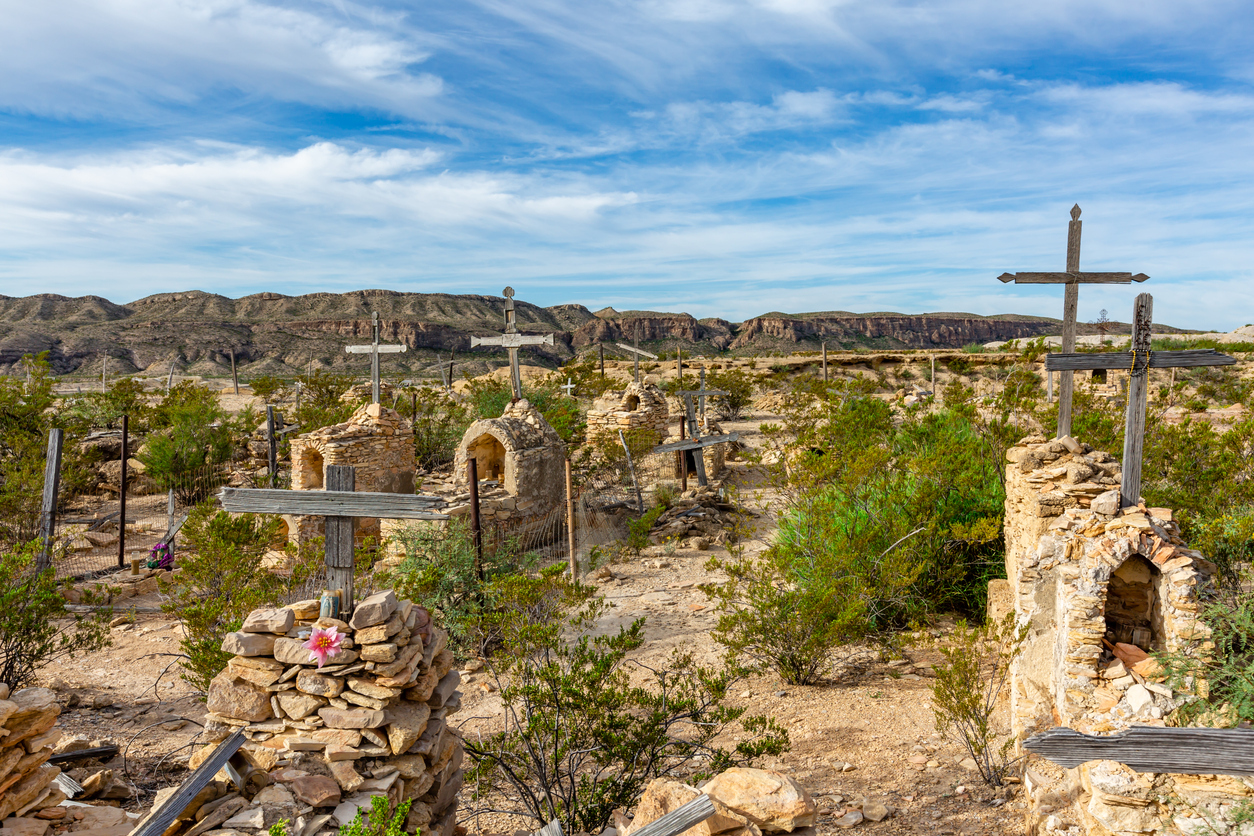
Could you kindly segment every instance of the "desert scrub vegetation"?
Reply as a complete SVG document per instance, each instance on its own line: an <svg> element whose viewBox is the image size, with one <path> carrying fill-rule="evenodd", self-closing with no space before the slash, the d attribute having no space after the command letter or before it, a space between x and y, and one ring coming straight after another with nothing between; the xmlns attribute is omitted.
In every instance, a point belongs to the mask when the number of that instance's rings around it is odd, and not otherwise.
<svg viewBox="0 0 1254 836"><path fill-rule="evenodd" d="M606 636L591 630L608 605L591 588L567 578L559 566L535 574L502 577L490 590L497 603L481 628L494 635L500 651L487 659L487 669L499 688L507 719L505 730L464 741L475 767L467 775L478 803L495 802L540 824L558 818L567 832L601 832L615 808L629 808L652 779L672 775L693 783L734 765L745 765L764 755L779 755L788 748L788 733L774 721L723 704L741 670L732 667L706 668L679 652L661 669L646 668L629 660L627 655L643 645L643 619ZM736 726L744 732L734 749L726 749L713 742L721 733ZM644 674L644 683L633 684L632 668Z"/></svg>

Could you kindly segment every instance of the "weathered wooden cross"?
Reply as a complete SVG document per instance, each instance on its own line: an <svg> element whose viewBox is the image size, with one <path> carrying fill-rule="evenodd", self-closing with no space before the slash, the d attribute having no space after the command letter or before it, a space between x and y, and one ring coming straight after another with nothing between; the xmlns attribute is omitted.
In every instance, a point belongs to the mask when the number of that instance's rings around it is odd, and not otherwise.
<svg viewBox="0 0 1254 836"><path fill-rule="evenodd" d="M1005 273L997 278L1004 283L1013 281L1017 284L1065 284L1062 344L1062 353L1067 354L1075 352L1078 297L1079 284L1128 284L1133 281L1142 282L1148 279L1147 275L1122 272L1083 273L1079 271L1081 233L1080 208L1077 203L1071 208L1065 272L1049 272ZM1071 435L1071 421L1073 386L1073 376L1071 371L1063 371L1060 381L1057 437Z"/></svg>
<svg viewBox="0 0 1254 836"><path fill-rule="evenodd" d="M634 333L634 345L627 345L623 343L615 343L620 348L633 353L634 367L634 380L638 385L640 381L640 377L639 360L641 355L652 359L657 360L658 356L638 348L639 334L639 326L637 322Z"/></svg>
<svg viewBox="0 0 1254 836"><path fill-rule="evenodd" d="M1139 501L1148 391L1148 369L1153 368L1182 368L1236 364L1236 359L1211 349L1151 352L1152 296L1145 292L1136 297L1133 313L1131 351L1127 352L1049 354L1046 358L1046 369L1064 371L1104 369L1128 369L1130 373L1122 464L1121 507L1135 506Z"/></svg>
<svg viewBox="0 0 1254 836"><path fill-rule="evenodd" d="M285 514L304 516L323 516L325 520L325 556L328 578L327 589L341 591L341 612L347 614L353 607L353 570L355 518L447 520L448 516L431 510L444 504L441 497L391 493L355 492L355 470L352 466L331 465L326 468L325 490L305 491L269 489L244 489L223 487L218 497L224 510L233 513Z"/></svg>
<svg viewBox="0 0 1254 836"><path fill-rule="evenodd" d="M703 381L700 390L682 390L676 393L684 400L688 439L658 446L651 452L658 453L677 451L682 452L696 450L722 443L732 442L738 439L738 433L700 438L700 429L694 406L694 396L702 398L706 396L724 395L729 394L722 390L707 390ZM700 486L706 486L708 481L704 466L704 460L702 454L693 455L693 466ZM686 479L686 463L683 466ZM681 425L681 436L685 433Z"/></svg>
<svg viewBox="0 0 1254 836"><path fill-rule="evenodd" d="M380 404L380 381L379 354L405 353L408 347L404 344L380 344L380 324L379 315L377 311L372 315L372 343L368 345L356 345L346 346L346 352L352 354L371 354L372 403Z"/></svg>
<svg viewBox="0 0 1254 836"><path fill-rule="evenodd" d="M519 347L530 345L554 345L554 338L552 333L541 336L529 336L521 334L517 329L515 304L513 298L515 291L508 286L502 291L506 299L504 310L505 333L498 337L482 338L471 336L471 348L479 346L503 347L509 350L512 392L515 400L521 399L522 391L518 352Z"/></svg>

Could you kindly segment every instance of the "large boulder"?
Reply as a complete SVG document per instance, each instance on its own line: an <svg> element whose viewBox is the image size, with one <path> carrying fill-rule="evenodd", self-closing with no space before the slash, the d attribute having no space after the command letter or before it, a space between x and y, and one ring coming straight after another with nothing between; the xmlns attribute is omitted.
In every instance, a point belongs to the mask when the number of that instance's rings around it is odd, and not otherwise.
<svg viewBox="0 0 1254 836"><path fill-rule="evenodd" d="M743 816L765 832L791 832L797 828L815 825L817 818L817 806L807 791L793 779L778 772L751 768L732 768L712 778L702 789L706 794L733 812Z"/></svg>

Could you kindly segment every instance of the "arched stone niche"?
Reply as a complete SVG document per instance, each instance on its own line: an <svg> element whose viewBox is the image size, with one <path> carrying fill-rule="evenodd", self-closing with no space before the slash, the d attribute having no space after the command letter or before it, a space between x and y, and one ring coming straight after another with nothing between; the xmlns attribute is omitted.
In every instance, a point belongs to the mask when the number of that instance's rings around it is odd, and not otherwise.
<svg viewBox="0 0 1254 836"><path fill-rule="evenodd" d="M564 465L567 447L556 432L525 399L508 406L501 418L478 420L468 428L458 446L454 464L457 487L467 489L467 460L475 457L479 480L497 480L504 492L515 499L514 508L522 515L544 514L564 501Z"/></svg>
<svg viewBox="0 0 1254 836"><path fill-rule="evenodd" d="M480 481L491 480L505 482L506 464L506 450L504 444L494 435L490 432L486 432L466 445L467 458L475 458L477 474ZM509 492L516 493L516 489Z"/></svg>

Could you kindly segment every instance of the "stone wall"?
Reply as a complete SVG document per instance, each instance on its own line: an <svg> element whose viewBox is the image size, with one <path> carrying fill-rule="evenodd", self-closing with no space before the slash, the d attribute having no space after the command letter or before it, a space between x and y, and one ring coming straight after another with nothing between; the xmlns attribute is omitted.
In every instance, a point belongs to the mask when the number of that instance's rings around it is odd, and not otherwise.
<svg viewBox="0 0 1254 836"><path fill-rule="evenodd" d="M1149 654L1158 651L1209 652L1209 630L1197 618L1199 606L1211 592L1215 565L1184 544L1170 509L1120 506L1118 466L1110 456L1067 438L1052 441L1028 438L1007 453L1006 540L1010 598L1019 623L1030 627L1024 651L1011 668L1010 717L1018 741L1052 726L1066 726L1088 734L1107 734L1136 725L1167 725L1176 709L1195 696L1172 689ZM1191 832L1203 821L1188 805L1221 817L1250 792L1240 781L1211 777L1136 773L1117 762L1092 762L1070 771L1033 757L1025 774L1029 833L1140 834Z"/></svg>
<svg viewBox="0 0 1254 836"><path fill-rule="evenodd" d="M243 726L249 739L241 751L252 766L267 773L279 786L267 786L251 798L236 797L215 827L260 832L281 818L293 818L301 810L311 808L304 832L313 833L342 826L375 795L386 795L393 805L411 799L407 833L418 827L431 836L452 836L457 793L462 783L463 744L447 718L460 708L459 678L445 632L432 624L428 611L387 591L359 601L349 622L318 617L318 601L303 601L283 608L253 611L239 632L229 634L221 647L234 656L210 686L205 736L216 741ZM333 627L346 638L340 650L320 670L303 644L314 627ZM205 747L192 758L193 768L206 757L213 747Z"/></svg>
<svg viewBox="0 0 1254 836"><path fill-rule="evenodd" d="M320 428L294 438L291 443L292 490L320 490L325 488L326 468L332 465L347 465L355 468L355 491L413 494L416 465L412 426L395 411L377 404L369 404L361 407L345 422ZM323 517L286 517L290 536L301 542L323 535ZM378 536L380 532L378 519L362 518L356 523L359 536Z"/></svg>
<svg viewBox="0 0 1254 836"><path fill-rule="evenodd" d="M657 386L650 383L640 384L632 382L622 391L609 391L596 400L586 416L587 425L586 436L589 441L601 438L608 439L610 443L618 444L618 431L652 430L659 440L668 435L669 411L665 396Z"/></svg>
<svg viewBox="0 0 1254 836"><path fill-rule="evenodd" d="M13 816L32 815L42 809L58 805L68 797L53 781L62 770L47 763L61 734L55 725L61 709L52 690L44 688L26 688L10 694L8 685L0 684L0 722L4 733L0 740L0 821ZM4 829L7 833L11 828L6 824ZM25 832L15 825L12 829Z"/></svg>

